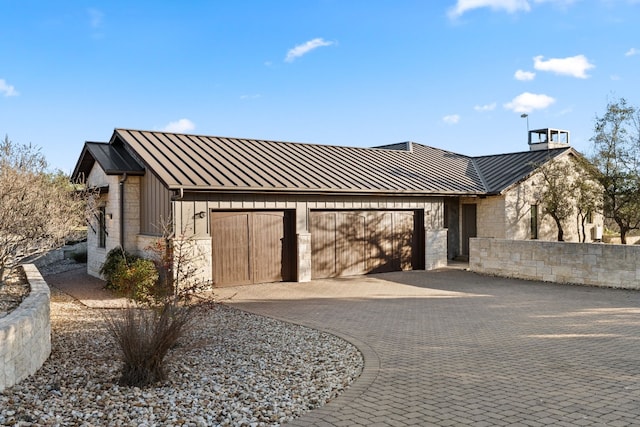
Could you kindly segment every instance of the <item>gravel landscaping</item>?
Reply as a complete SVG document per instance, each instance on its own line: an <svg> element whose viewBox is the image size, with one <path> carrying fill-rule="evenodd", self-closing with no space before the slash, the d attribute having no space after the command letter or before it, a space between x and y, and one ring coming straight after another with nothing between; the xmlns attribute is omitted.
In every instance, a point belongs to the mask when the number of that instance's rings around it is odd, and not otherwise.
<svg viewBox="0 0 640 427"><path fill-rule="evenodd" d="M120 365L117 350L105 329L105 315L118 315L120 311L89 309L71 297L53 288L51 306L52 336L52 355L35 375L0 393L0 425L103 426L183 426L256 426L279 425L327 402L343 391L360 374L363 362L361 355L354 346L332 335L240 311L220 304L208 305L198 309L196 322L169 354L169 379L158 386L144 389L117 386Z"/></svg>

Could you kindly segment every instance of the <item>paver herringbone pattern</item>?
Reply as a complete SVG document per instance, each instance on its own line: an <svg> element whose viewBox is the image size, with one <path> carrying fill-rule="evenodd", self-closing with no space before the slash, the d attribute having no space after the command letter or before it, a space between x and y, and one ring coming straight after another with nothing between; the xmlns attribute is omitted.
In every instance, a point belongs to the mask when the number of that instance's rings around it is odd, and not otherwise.
<svg viewBox="0 0 640 427"><path fill-rule="evenodd" d="M222 289L221 296L235 294L229 303L250 311L330 331L351 340L364 352L366 367L362 377L345 393L324 407L313 411L294 421L290 425L373 426L406 426L411 425L468 426L615 426L640 425L640 292L561 285L486 277L454 269L435 272L404 272L354 278L316 281L309 283L280 283Z"/></svg>

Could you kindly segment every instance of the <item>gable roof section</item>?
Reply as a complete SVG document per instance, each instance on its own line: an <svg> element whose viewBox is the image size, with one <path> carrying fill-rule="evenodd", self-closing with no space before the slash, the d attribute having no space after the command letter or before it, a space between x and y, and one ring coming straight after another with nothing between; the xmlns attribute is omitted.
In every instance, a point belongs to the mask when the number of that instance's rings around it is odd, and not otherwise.
<svg viewBox="0 0 640 427"><path fill-rule="evenodd" d="M95 142L86 142L77 164L72 175L72 180L76 180L83 175L87 177L96 161L107 175L120 175L125 173L131 175L144 175L145 169L126 150L122 144L114 144Z"/></svg>
<svg viewBox="0 0 640 427"><path fill-rule="evenodd" d="M514 153L474 157L473 159L476 167L484 182L487 194L498 194L524 179L534 172L536 168L545 163L570 150L574 152L570 147L546 150L530 151Z"/></svg>
<svg viewBox="0 0 640 427"><path fill-rule="evenodd" d="M205 136L120 129L116 129L110 144L122 142L170 189L203 190L322 192L390 193L423 194L482 194L486 191L470 157L414 143L406 144L412 150L362 148Z"/></svg>

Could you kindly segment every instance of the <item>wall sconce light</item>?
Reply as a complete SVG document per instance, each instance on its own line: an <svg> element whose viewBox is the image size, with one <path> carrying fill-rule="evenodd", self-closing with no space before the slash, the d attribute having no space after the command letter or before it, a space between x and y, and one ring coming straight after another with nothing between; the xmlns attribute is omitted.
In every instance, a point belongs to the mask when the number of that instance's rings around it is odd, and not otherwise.
<svg viewBox="0 0 640 427"><path fill-rule="evenodd" d="M204 219L206 215L206 212L205 211L201 211L197 213L194 216L197 218Z"/></svg>
<svg viewBox="0 0 640 427"><path fill-rule="evenodd" d="M113 214L111 213L107 213L106 215L109 220L112 220L113 218Z"/></svg>

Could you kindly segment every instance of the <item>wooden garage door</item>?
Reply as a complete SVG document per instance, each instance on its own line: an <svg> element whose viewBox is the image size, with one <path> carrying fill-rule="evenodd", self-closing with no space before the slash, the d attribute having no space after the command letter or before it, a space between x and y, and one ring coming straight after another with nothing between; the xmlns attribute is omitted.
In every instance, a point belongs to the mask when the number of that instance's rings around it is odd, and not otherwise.
<svg viewBox="0 0 640 427"><path fill-rule="evenodd" d="M290 215L283 211L255 211L251 212L212 212L211 217L212 255L212 270L213 283L218 286L282 281L291 279L291 268Z"/></svg>
<svg viewBox="0 0 640 427"><path fill-rule="evenodd" d="M310 227L312 246L312 278L321 278L424 268L420 263L421 255L420 245L421 237L418 214L413 211L318 211L310 213Z"/></svg>

